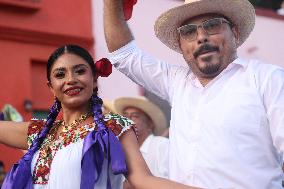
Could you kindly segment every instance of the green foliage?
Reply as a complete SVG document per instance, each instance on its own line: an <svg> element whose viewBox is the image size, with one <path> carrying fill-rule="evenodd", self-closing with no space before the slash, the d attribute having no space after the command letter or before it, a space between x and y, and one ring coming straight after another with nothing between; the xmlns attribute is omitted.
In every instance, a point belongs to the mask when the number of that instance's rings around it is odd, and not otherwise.
<svg viewBox="0 0 284 189"><path fill-rule="evenodd" d="M281 4L283 0L249 0L255 7L259 7L264 8L276 10L279 9Z"/></svg>

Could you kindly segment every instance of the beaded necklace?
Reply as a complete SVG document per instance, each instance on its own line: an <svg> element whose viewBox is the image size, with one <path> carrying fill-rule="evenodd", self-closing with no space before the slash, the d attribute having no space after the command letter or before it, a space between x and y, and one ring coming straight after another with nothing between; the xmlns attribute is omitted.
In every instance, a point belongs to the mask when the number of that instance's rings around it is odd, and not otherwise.
<svg viewBox="0 0 284 189"><path fill-rule="evenodd" d="M81 115L79 119L74 120L72 123L68 124L64 123L66 122L64 121L61 122L61 126L63 127L62 132L67 132L71 130L71 129L76 127L86 120L86 119L92 115L91 111L90 113L89 111L88 113Z"/></svg>

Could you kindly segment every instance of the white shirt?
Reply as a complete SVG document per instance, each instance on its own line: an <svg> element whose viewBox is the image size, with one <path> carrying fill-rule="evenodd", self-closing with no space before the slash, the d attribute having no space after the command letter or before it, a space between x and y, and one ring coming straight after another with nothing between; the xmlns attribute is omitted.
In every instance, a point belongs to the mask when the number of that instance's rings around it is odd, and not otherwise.
<svg viewBox="0 0 284 189"><path fill-rule="evenodd" d="M276 66L261 63L255 60L247 61L238 58L234 61L204 88L199 81L187 67L170 64L153 58L140 50L133 41L125 46L110 54L110 59L115 67L138 84L169 102L172 107L171 114L169 170L170 179L189 185L206 188L275 189L282 189L281 182L283 175L280 165L283 161L284 141L284 70Z"/></svg>
<svg viewBox="0 0 284 189"><path fill-rule="evenodd" d="M169 166L169 156L168 152L169 148L169 141L167 138L159 136L149 135L145 140L141 146L140 149L141 153L147 164L150 170L154 176L165 178L169 178L168 172Z"/></svg>

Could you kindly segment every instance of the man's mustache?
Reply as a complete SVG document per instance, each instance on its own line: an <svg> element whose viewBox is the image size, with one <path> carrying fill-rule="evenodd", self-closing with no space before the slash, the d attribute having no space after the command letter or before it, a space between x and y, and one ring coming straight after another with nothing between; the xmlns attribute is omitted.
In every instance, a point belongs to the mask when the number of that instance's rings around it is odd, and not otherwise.
<svg viewBox="0 0 284 189"><path fill-rule="evenodd" d="M201 46L193 53L194 58L196 58L201 54L205 52L218 51L219 51L219 47L207 44L205 44Z"/></svg>

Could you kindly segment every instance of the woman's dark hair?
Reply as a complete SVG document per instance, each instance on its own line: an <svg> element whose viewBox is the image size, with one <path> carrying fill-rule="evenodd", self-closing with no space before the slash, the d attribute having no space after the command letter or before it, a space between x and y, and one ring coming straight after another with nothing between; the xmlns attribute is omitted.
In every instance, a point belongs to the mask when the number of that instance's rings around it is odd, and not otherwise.
<svg viewBox="0 0 284 189"><path fill-rule="evenodd" d="M63 46L56 49L50 56L48 60L47 67L47 80L50 81L50 79L51 69L54 63L60 56L64 54L69 53L77 55L85 60L90 66L94 76L96 72L94 61L92 57L88 51L77 45L69 44L64 46Z"/></svg>

